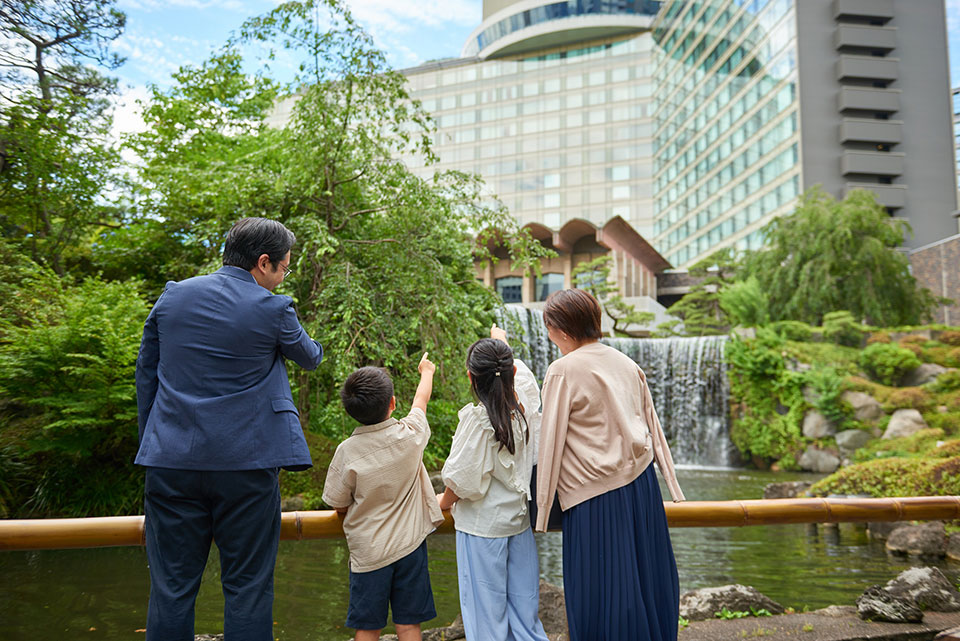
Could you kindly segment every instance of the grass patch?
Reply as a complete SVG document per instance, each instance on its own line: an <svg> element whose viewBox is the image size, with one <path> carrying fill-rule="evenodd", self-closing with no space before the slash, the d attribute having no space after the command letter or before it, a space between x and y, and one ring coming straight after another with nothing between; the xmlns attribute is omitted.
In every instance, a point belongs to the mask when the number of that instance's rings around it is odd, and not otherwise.
<svg viewBox="0 0 960 641"><path fill-rule="evenodd" d="M954 495L960 494L960 457L945 458L888 458L849 466L814 484L809 491L812 496L826 496L832 494L863 494L875 497Z"/></svg>

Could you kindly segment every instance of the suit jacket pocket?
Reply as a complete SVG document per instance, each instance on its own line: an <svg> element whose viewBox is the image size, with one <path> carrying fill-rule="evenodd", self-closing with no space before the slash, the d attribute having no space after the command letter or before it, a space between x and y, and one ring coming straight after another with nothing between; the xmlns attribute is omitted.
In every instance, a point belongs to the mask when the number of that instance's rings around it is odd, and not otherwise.
<svg viewBox="0 0 960 641"><path fill-rule="evenodd" d="M275 413L278 413L287 411L292 412L298 416L300 415L297 408L291 399L280 398L278 399L272 399L271 402L272 408Z"/></svg>

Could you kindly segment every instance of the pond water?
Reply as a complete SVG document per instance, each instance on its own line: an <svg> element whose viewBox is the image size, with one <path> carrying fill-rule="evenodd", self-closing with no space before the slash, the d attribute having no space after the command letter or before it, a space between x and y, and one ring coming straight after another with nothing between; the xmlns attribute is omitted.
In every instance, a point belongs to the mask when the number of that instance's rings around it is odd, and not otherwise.
<svg viewBox="0 0 960 641"><path fill-rule="evenodd" d="M919 560L887 556L882 544L869 540L862 524L843 524L836 528L796 525L731 528L674 528L671 533L680 574L681 591L731 583L751 585L785 606L817 608L831 604L850 604L868 586L887 581ZM0 552L0 639L5 641L128 640L142 638L149 587L145 552L138 548L107 548L103 549L26 552ZM351 631L342 627L348 603L347 550L344 541L281 542L276 574L275 639L294 641L349 640ZM776 474L745 470L681 468L677 474L688 500L760 499L763 486L768 482L811 478L803 475ZM425 628L448 624L459 612L453 535L434 535L428 539L432 583L439 616ZM216 551L212 552L197 604L197 632L222 632L222 607ZM562 585L560 533L538 535L542 578ZM960 564L944 562L937 564L952 580L960 573Z"/></svg>

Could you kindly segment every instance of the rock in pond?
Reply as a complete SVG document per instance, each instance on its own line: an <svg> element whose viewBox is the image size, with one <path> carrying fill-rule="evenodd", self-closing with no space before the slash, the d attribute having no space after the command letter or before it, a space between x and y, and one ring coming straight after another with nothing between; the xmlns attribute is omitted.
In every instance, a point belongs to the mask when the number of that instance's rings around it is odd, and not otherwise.
<svg viewBox="0 0 960 641"><path fill-rule="evenodd" d="M932 567L914 567L903 571L894 579L888 582L884 589L889 593L895 596L912 599L917 606L923 610L939 612L953 612L960 611L960 593L938 568Z"/></svg>
<svg viewBox="0 0 960 641"><path fill-rule="evenodd" d="M791 482L781 482L771 483L765 486L763 493L763 499L776 499L797 498L805 495L806 491L812 484L811 482L801 481L793 481Z"/></svg>
<svg viewBox="0 0 960 641"><path fill-rule="evenodd" d="M715 619L716 613L725 608L730 611L751 612L751 607L755 610L764 609L773 614L782 614L784 609L780 604L770 599L752 587L736 584L700 589L683 593L680 598L680 616L692 621Z"/></svg>
<svg viewBox="0 0 960 641"><path fill-rule="evenodd" d="M880 586L876 585L867 589L856 601L858 613L861 619L872 621L884 621L898 623L922 622L923 612L908 598L897 597L889 593Z"/></svg>
<svg viewBox="0 0 960 641"><path fill-rule="evenodd" d="M897 554L939 558L945 556L947 539L943 523L938 521L932 521L918 525L903 525L895 529L888 537L886 543L886 548L889 552Z"/></svg>

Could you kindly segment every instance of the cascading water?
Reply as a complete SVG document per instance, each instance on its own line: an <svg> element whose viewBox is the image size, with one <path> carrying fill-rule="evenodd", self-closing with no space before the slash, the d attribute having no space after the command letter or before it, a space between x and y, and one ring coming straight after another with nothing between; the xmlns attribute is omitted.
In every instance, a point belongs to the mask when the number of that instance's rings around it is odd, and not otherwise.
<svg viewBox="0 0 960 641"><path fill-rule="evenodd" d="M724 353L727 338L723 336L654 339L606 338L602 341L627 355L643 369L647 377L658 414L671 445L671 452L676 464L715 467L729 467L734 459L734 448L729 437L729 383ZM519 339L520 345L514 344L519 356L525 360L541 381L549 364L561 355L548 338L541 311L510 304L498 313L498 321L510 335Z"/></svg>

